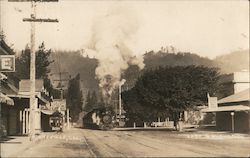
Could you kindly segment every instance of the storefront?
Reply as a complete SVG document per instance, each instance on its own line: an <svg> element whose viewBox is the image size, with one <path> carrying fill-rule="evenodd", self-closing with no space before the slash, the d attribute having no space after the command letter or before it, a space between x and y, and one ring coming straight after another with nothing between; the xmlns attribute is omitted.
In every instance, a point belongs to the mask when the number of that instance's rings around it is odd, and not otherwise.
<svg viewBox="0 0 250 158"><path fill-rule="evenodd" d="M207 108L202 110L202 112L208 113L212 113L211 112L216 114L216 126L217 130L228 131L230 131L240 133L250 133L250 104L249 93L250 89L248 89L218 100L218 105L213 107L211 107L211 106Z"/></svg>
<svg viewBox="0 0 250 158"><path fill-rule="evenodd" d="M13 114L12 115L14 108L13 109L14 103L14 101L10 98L8 97L4 94L0 92L0 110L1 114L0 118L0 136L6 136L13 133L15 129L13 127L13 122L15 118L14 118L15 113Z"/></svg>

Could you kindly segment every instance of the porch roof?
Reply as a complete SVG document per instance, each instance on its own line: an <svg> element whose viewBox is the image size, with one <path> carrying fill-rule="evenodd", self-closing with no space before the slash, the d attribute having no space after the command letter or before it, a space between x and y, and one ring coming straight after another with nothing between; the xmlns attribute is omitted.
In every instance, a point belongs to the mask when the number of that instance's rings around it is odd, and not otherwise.
<svg viewBox="0 0 250 158"><path fill-rule="evenodd" d="M201 112L215 112L230 111L250 111L250 107L245 105L235 105L233 106L222 106L215 108L206 108L201 110Z"/></svg>
<svg viewBox="0 0 250 158"><path fill-rule="evenodd" d="M221 99L219 101L218 99L218 104L232 103L237 102L250 101L250 92L249 94L250 89L245 89L247 90L244 90L240 92L229 96Z"/></svg>
<svg viewBox="0 0 250 158"><path fill-rule="evenodd" d="M30 80L21 80L19 83L19 92L30 92L30 88L31 82ZM35 84L35 91L38 92L42 92L44 88L44 81L41 79L36 79Z"/></svg>
<svg viewBox="0 0 250 158"><path fill-rule="evenodd" d="M30 96L28 95L18 94L16 95L7 95L8 97L19 98L30 98ZM36 95L36 99L37 98L43 102L46 103L50 102L41 96L42 97L40 97Z"/></svg>

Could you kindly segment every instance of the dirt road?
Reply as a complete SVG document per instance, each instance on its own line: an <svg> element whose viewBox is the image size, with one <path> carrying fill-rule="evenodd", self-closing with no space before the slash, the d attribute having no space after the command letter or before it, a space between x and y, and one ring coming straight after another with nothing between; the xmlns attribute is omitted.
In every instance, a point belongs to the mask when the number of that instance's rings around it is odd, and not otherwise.
<svg viewBox="0 0 250 158"><path fill-rule="evenodd" d="M233 156L247 157L250 153L249 147L250 145L250 137L242 138L228 137L224 139L212 139L204 138L206 139L189 138L184 134L179 134L174 132L168 131L105 131L85 129L79 129L75 128L62 134L51 134L45 135L44 139L41 142L16 156L23 157L226 157Z"/></svg>

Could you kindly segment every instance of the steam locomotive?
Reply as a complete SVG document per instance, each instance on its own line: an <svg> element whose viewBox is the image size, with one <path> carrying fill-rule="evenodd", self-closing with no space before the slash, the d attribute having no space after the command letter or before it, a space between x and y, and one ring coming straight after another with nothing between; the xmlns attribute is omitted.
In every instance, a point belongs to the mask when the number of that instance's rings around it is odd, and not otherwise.
<svg viewBox="0 0 250 158"><path fill-rule="evenodd" d="M96 129L107 130L114 128L116 125L115 113L113 109L110 107L101 107L97 108L96 108L86 114L83 118L83 127L86 128Z"/></svg>

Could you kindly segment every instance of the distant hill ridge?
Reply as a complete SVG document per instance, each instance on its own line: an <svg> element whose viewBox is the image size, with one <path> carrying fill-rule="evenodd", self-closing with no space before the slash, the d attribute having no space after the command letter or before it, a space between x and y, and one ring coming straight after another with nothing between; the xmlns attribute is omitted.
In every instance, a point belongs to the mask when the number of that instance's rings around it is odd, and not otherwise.
<svg viewBox="0 0 250 158"><path fill-rule="evenodd" d="M249 70L249 50L242 51L238 51L216 57L214 60L208 58L202 57L196 54L188 53L168 53L159 51L157 52L151 51L144 54L144 60L145 66L144 70L140 72L137 67L131 66L121 77L127 79L127 83L133 85L136 80L140 74L144 71L148 69L152 69L156 68L160 66L176 66L199 65L203 65L209 67L217 67L221 69L221 73L231 73L236 71L240 71L244 69ZM56 63L59 57L60 61L61 70L64 71L70 72L71 75L75 75L80 72L82 83L84 88L89 89L98 89L98 82L95 76L95 69L97 65L97 59L92 59L88 57L83 57L80 53L76 52L70 52L63 51L55 53L52 57L52 60L55 60ZM51 64L51 73L58 73L58 64Z"/></svg>
<svg viewBox="0 0 250 158"><path fill-rule="evenodd" d="M249 71L249 50L244 50L240 51L235 51L231 53L223 55L221 55L215 58L214 60L216 64L215 66L219 67L223 73L231 73L236 71L247 70Z"/></svg>
<svg viewBox="0 0 250 158"><path fill-rule="evenodd" d="M144 62L146 66L146 70L148 68L152 68L162 66L178 66L197 65L202 65L210 67L214 65L215 65L213 60L211 60L208 58L202 57L196 54L192 54L187 52L169 53L164 53L160 51L156 53L152 51L147 53L144 56Z"/></svg>

